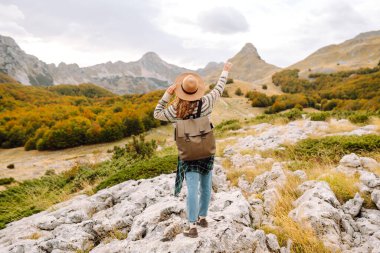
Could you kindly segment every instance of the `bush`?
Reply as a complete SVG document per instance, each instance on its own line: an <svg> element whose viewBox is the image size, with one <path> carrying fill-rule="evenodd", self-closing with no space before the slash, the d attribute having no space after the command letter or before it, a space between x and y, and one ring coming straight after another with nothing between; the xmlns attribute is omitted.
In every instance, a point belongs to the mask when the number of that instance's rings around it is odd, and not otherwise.
<svg viewBox="0 0 380 253"><path fill-rule="evenodd" d="M230 130L236 130L241 128L241 126L239 120L235 119L231 120L225 120L223 121L214 128L217 132L222 132Z"/></svg>
<svg viewBox="0 0 380 253"><path fill-rule="evenodd" d="M7 168L10 169L14 169L15 167L15 165L14 164L11 164L7 165Z"/></svg>
<svg viewBox="0 0 380 253"><path fill-rule="evenodd" d="M222 97L230 97L228 91L225 89L224 88L222 95Z"/></svg>
<svg viewBox="0 0 380 253"><path fill-rule="evenodd" d="M231 78L227 78L226 84L234 83L234 80Z"/></svg>
<svg viewBox="0 0 380 253"><path fill-rule="evenodd" d="M308 114L310 115L310 120L313 121L326 121L330 116L331 115L327 112L320 112L316 113L312 113Z"/></svg>
<svg viewBox="0 0 380 253"><path fill-rule="evenodd" d="M290 120L293 121L294 121L294 120L302 118L302 111L296 108L292 109L287 112L281 114Z"/></svg>
<svg viewBox="0 0 380 253"><path fill-rule="evenodd" d="M264 84L263 86L262 84L262 89L267 90L267 88L268 88L266 84Z"/></svg>
<svg viewBox="0 0 380 253"><path fill-rule="evenodd" d="M243 94L242 90L239 88L238 87L235 91L235 95L240 96L244 95Z"/></svg>
<svg viewBox="0 0 380 253"><path fill-rule="evenodd" d="M303 106L299 104L296 104L294 108L299 110L302 111L303 110Z"/></svg>
<svg viewBox="0 0 380 253"><path fill-rule="evenodd" d="M8 177L10 178L0 178L0 185L4 185L11 184L11 183L16 181L15 180L13 177Z"/></svg>
<svg viewBox="0 0 380 253"><path fill-rule="evenodd" d="M367 113L359 112L360 113L356 113L349 116L348 118L351 122L355 124L362 123L368 123L369 119L369 115Z"/></svg>
<svg viewBox="0 0 380 253"><path fill-rule="evenodd" d="M251 100L251 106L254 107L266 107L273 104L273 103L272 99L265 94L260 92L252 91L250 91L246 93L246 97L250 100Z"/></svg>
<svg viewBox="0 0 380 253"><path fill-rule="evenodd" d="M118 171L103 181L96 187L96 191L109 187L128 180L132 179L136 180L140 179L153 177L158 176L162 174L166 174L170 173L175 172L177 164L177 159L178 159L176 155L169 155L171 156L159 157L154 157L150 159L146 160L142 160L137 162Z"/></svg>
<svg viewBox="0 0 380 253"><path fill-rule="evenodd" d="M372 134L371 135L355 136L357 135L347 136L329 136L318 139L312 139L310 138L302 140L291 146L286 146L284 151L278 151L278 154L293 160L318 160L316 161L327 159L328 161L337 162L346 154L355 153L359 155L378 151L380 148L380 136Z"/></svg>
<svg viewBox="0 0 380 253"><path fill-rule="evenodd" d="M132 137L132 141L126 144L124 148L118 147L119 146L114 146L113 155L113 159L117 159L121 157L126 157L134 160L139 159L150 158L154 153L157 147L156 141L154 140L149 141L145 141L145 137L144 135L140 135L138 139L134 136Z"/></svg>

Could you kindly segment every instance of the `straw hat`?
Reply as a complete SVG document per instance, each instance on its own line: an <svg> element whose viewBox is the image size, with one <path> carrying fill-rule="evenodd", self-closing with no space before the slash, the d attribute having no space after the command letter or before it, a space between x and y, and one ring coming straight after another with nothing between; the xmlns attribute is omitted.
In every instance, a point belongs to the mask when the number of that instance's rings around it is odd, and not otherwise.
<svg viewBox="0 0 380 253"><path fill-rule="evenodd" d="M184 100L191 101L197 100L201 98L204 94L206 89L205 84L201 76L196 73L190 72L185 72L176 77L175 81L174 82L176 85L175 92L178 97Z"/></svg>

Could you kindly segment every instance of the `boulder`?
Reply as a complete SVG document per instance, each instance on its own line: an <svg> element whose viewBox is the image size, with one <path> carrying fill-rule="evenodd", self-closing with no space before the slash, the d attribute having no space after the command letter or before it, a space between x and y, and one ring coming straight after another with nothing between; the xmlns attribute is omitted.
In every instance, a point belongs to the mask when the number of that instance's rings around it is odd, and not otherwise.
<svg viewBox="0 0 380 253"><path fill-rule="evenodd" d="M343 211L348 214L349 214L353 217L356 217L359 213L362 207L362 205L364 201L361 197L359 193L356 193L354 198L347 201L342 207Z"/></svg>
<svg viewBox="0 0 380 253"><path fill-rule="evenodd" d="M380 190L376 189L371 193L371 198L373 202L374 202L378 209L380 209Z"/></svg>

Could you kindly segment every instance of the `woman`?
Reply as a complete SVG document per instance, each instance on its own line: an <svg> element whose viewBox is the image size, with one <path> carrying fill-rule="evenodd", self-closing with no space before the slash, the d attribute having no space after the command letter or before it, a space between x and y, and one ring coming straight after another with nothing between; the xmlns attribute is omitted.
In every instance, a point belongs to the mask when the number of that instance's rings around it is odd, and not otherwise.
<svg viewBox="0 0 380 253"><path fill-rule="evenodd" d="M222 95L227 79L228 73L233 65L228 61L224 66L222 73L216 85L212 91L204 96L206 88L203 80L197 73L184 73L178 76L173 84L166 91L162 98L158 103L154 112L154 117L160 120L172 122L182 119L188 119L189 117L197 115L201 117L210 115L217 99ZM214 160L214 155L209 157L190 161L185 161L178 158L178 163L174 194L177 197L181 189L183 179L185 176L188 193L186 205L187 211L187 216L190 226L186 228L183 234L190 237L198 237L196 225L207 227L208 223L206 219L211 194L212 180L212 172ZM175 92L176 98L172 104L167 107L171 97ZM201 113L198 112L200 100ZM198 197L198 190L200 187L200 197Z"/></svg>

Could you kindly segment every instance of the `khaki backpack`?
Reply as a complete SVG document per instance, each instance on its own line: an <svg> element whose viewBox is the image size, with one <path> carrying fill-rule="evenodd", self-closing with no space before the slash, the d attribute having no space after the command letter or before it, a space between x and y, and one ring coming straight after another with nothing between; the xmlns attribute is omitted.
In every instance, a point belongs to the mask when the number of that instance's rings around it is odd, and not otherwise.
<svg viewBox="0 0 380 253"><path fill-rule="evenodd" d="M175 139L177 146L180 159L186 161L191 160L195 160L205 158L215 154L216 149L215 138L213 132L213 125L209 120L208 116L200 117L202 104L201 98L198 103L198 109L196 115L192 114L192 118L185 119L181 120L176 120L175 125Z"/></svg>

